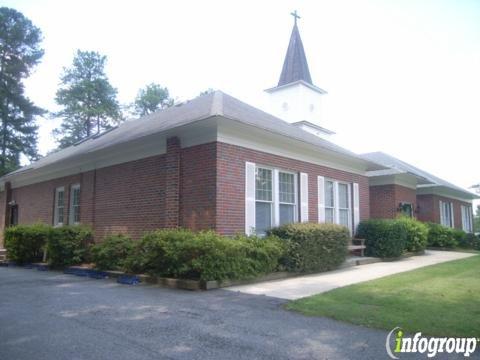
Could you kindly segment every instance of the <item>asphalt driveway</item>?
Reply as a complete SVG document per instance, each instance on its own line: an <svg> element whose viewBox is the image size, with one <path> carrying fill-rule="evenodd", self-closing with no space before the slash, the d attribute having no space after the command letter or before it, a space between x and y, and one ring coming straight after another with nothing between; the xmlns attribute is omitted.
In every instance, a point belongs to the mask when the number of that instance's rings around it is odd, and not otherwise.
<svg viewBox="0 0 480 360"><path fill-rule="evenodd" d="M45 272L16 268L0 268L0 359L66 359L70 360L81 359L250 359L386 359L385 344L386 332L346 324L323 318L311 318L282 309L283 300L264 296L244 294L221 290L205 292L193 292L164 289L153 286L134 286L118 285L112 281L81 278L56 272Z"/></svg>

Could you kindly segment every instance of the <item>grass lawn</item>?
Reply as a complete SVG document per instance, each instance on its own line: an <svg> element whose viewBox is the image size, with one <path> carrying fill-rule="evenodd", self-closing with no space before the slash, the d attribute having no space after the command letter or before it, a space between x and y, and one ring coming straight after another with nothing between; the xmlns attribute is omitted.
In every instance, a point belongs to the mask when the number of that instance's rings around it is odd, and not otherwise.
<svg viewBox="0 0 480 360"><path fill-rule="evenodd" d="M397 326L402 327L408 333L421 332L427 335L466 337L470 336L480 337L480 256L475 256L470 258L448 262L367 282L333 290L329 292L293 301L286 305L288 309L298 311L309 316L324 316L365 326L390 330Z"/></svg>

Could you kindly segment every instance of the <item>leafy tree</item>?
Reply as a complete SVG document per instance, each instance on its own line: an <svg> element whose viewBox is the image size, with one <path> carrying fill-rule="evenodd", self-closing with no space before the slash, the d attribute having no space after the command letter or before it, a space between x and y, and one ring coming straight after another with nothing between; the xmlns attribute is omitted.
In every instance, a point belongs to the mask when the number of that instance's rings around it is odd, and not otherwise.
<svg viewBox="0 0 480 360"><path fill-rule="evenodd" d="M70 68L65 68L61 80L61 84L56 94L56 103L64 108L54 115L63 119L60 129L54 130L54 134L57 138L60 148L64 148L90 136L111 128L119 123L122 119L120 108L116 97L117 91L110 83L105 73L106 57L96 52L78 50Z"/></svg>
<svg viewBox="0 0 480 360"><path fill-rule="evenodd" d="M42 109L36 106L25 96L23 80L29 76L34 67L38 64L44 53L40 46L41 38L41 32L32 22L19 12L13 9L1 7L0 12L0 127L0 175L13 171L20 166L20 158L22 154L30 160L38 159L37 148L37 126L35 122L35 117L44 113Z"/></svg>
<svg viewBox="0 0 480 360"><path fill-rule="evenodd" d="M133 105L134 107L134 112L136 115L143 116L150 114L154 112L174 105L174 99L170 97L169 90L165 87L161 87L159 84L151 83L144 88L139 90L137 96Z"/></svg>

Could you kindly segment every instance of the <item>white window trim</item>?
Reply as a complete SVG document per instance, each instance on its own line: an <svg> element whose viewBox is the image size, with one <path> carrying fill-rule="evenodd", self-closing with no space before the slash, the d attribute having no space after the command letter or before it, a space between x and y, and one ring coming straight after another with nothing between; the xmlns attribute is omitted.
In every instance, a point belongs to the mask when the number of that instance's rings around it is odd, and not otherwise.
<svg viewBox="0 0 480 360"><path fill-rule="evenodd" d="M439 200L440 214L440 224L446 227L454 228L454 220L453 207L453 203L447 201ZM449 222L447 225L447 217L445 213L445 209L443 204L448 204L448 209L450 213Z"/></svg>
<svg viewBox="0 0 480 360"><path fill-rule="evenodd" d="M298 174L295 172L274 167L259 164L255 164L255 174L257 169L262 169L271 170L272 174L272 201L258 200L256 198L256 189L255 192L255 202L263 202L272 204L271 209L271 223L272 227L279 226L280 220L280 206L281 202L279 200L279 173L293 174L294 178L294 222L298 222L299 216L299 211L298 178ZM293 205L290 203L281 203L284 204Z"/></svg>
<svg viewBox="0 0 480 360"><path fill-rule="evenodd" d="M54 226L63 226L65 219L65 210L64 212L65 206L65 189L63 186L55 189L54 204ZM58 221L60 212L59 213L58 198L58 194L63 191L63 206L60 208L62 209L63 221L61 222Z"/></svg>
<svg viewBox="0 0 480 360"><path fill-rule="evenodd" d="M69 212L69 220L68 220L70 225L77 225L81 222L80 221L76 222L74 220L74 206L73 202L74 198L74 190L81 190L80 184L74 184L70 186ZM76 206L80 207L80 203Z"/></svg>
<svg viewBox="0 0 480 360"><path fill-rule="evenodd" d="M465 232L469 232L469 233L473 231L472 211L472 207L470 206L465 205L461 205L462 226L462 228Z"/></svg>
<svg viewBox="0 0 480 360"><path fill-rule="evenodd" d="M347 186L347 200L349 205L348 212L348 229L352 235L353 213L352 188L353 184L348 182L342 181L337 180L329 178L324 178L325 183L324 192L326 188L326 182L333 182L333 208L325 204L324 209L333 209L333 214L334 224L340 224L340 217L339 196L339 184L343 184ZM343 211L347 208L342 208Z"/></svg>

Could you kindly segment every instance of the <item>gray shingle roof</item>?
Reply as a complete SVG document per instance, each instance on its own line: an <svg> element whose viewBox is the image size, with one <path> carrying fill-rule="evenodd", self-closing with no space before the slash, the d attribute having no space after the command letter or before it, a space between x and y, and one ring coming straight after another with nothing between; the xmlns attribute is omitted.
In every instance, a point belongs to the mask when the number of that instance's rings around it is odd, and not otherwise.
<svg viewBox="0 0 480 360"><path fill-rule="evenodd" d="M427 180L431 186L441 186L461 192L467 194L476 198L477 196L471 192L429 173L403 161L385 153L381 152L372 152L370 153L362 154L361 156L369 160L377 163L391 168L397 170L404 172L413 174Z"/></svg>
<svg viewBox="0 0 480 360"><path fill-rule="evenodd" d="M281 86L301 80L313 85L303 45L296 22L295 21L292 31L280 78L277 86Z"/></svg>
<svg viewBox="0 0 480 360"><path fill-rule="evenodd" d="M82 142L46 156L35 162L7 175L7 177L23 172L39 168L82 155L91 153L153 134L162 132L193 123L215 116L220 116L291 138L310 144L322 149L329 150L349 158L353 158L364 163L372 168L382 168L352 152L307 132L289 123L241 101L220 91L215 92L201 96L176 106L162 110L141 118L124 122L114 129L105 133L87 139Z"/></svg>

